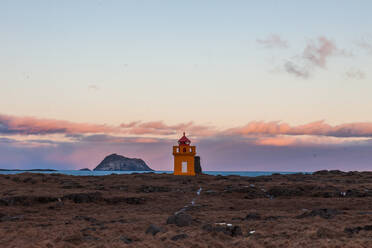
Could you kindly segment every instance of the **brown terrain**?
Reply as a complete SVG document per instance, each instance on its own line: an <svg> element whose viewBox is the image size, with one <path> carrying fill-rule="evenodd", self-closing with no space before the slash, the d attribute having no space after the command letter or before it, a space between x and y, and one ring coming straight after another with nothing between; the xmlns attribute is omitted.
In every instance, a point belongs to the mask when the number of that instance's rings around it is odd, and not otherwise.
<svg viewBox="0 0 372 248"><path fill-rule="evenodd" d="M0 247L193 247L372 247L372 172L359 172L321 171L310 175L297 174L254 177L200 175L195 177L187 177L153 173L145 174L99 176L70 176L58 174L46 174L26 173L15 175L0 175ZM196 192L201 189L199 196Z"/></svg>

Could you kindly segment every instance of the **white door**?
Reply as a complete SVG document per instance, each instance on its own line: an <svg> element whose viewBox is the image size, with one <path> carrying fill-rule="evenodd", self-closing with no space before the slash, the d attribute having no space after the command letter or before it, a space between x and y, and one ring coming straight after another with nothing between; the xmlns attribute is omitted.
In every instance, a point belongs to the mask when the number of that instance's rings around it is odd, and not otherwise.
<svg viewBox="0 0 372 248"><path fill-rule="evenodd" d="M187 161L183 161L182 164L182 173L187 173Z"/></svg>

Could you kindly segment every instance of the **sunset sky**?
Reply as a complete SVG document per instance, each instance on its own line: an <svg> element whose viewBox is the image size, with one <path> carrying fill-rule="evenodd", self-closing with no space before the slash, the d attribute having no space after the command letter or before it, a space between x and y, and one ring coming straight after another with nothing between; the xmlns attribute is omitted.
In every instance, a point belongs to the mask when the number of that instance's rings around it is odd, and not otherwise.
<svg viewBox="0 0 372 248"><path fill-rule="evenodd" d="M130 157L141 157L151 168L159 170L173 170L171 149L184 130L196 146L204 170L299 171L312 171L321 169L372 170L372 2L368 0L258 1L225 1L99 0L32 0L0 0L0 168L48 168L65 169L94 168L107 154L116 153Z"/></svg>

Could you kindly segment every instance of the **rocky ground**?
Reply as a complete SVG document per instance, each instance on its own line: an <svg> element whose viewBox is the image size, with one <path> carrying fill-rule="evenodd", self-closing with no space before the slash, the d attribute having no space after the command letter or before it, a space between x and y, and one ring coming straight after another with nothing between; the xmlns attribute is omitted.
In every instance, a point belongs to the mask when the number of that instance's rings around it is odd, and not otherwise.
<svg viewBox="0 0 372 248"><path fill-rule="evenodd" d="M186 177L161 174L144 174L77 177L57 174L41 174L27 173L15 175L0 175L0 247L193 247L372 247L372 172L367 173L331 171L321 171L311 175L296 174L292 175L277 175L257 177L221 176L208 176Z"/></svg>

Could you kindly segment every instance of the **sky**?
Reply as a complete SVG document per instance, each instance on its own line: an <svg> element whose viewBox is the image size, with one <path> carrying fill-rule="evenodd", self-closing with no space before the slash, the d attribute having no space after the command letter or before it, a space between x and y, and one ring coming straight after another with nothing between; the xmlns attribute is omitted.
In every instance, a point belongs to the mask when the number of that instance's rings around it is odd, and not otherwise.
<svg viewBox="0 0 372 248"><path fill-rule="evenodd" d="M171 149L184 130L196 146L204 170L279 171L313 171L323 169L372 170L372 87L370 74L372 65L372 2L367 0L261 1L215 1L75 0L58 1L54 0L0 0L0 168L48 168L65 169L94 168L107 154L116 153L126 156L143 158L150 167L159 170L173 170Z"/></svg>

